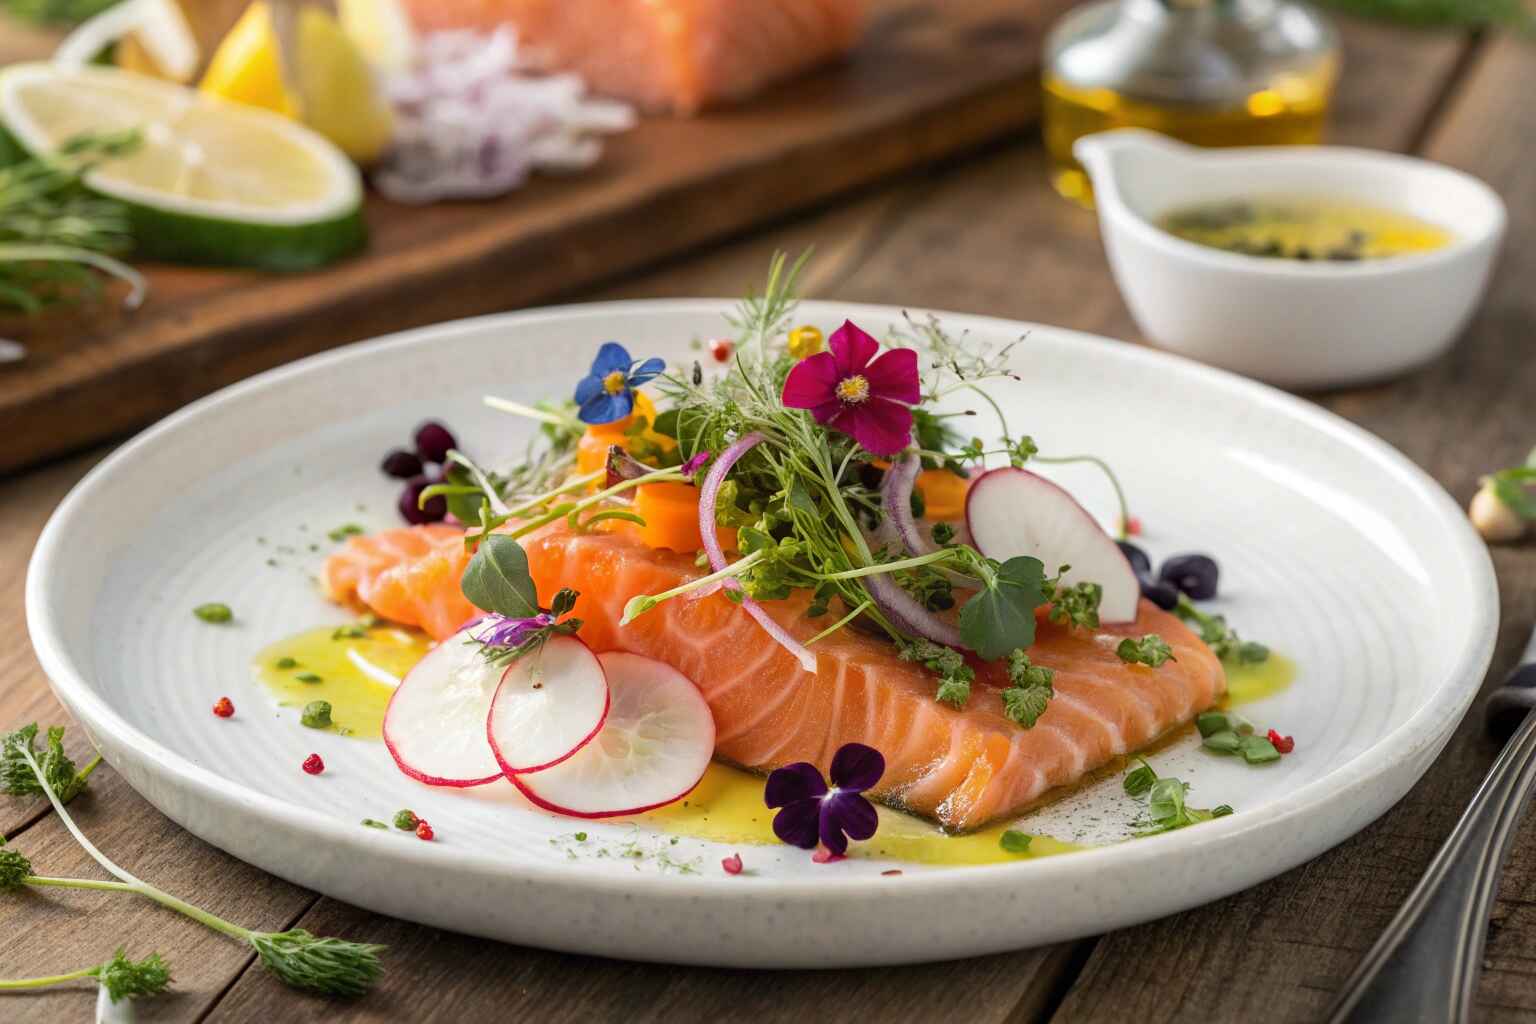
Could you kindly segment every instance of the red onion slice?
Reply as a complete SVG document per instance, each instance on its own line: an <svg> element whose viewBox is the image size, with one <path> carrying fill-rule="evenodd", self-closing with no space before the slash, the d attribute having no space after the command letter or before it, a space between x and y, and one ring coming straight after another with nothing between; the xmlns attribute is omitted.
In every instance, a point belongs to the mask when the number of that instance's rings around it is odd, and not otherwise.
<svg viewBox="0 0 1536 1024"><path fill-rule="evenodd" d="M752 431L726 448L711 467L701 486L699 524L701 539L712 570L719 571L728 565L718 538L716 508L719 491L728 472L743 455L766 438L760 433ZM805 671L815 673L817 665L816 655L792 636L756 602L750 598L743 598L742 606L775 641L796 657ZM730 590L740 590L740 583L730 578L723 584Z"/></svg>
<svg viewBox="0 0 1536 1024"><path fill-rule="evenodd" d="M966 649L958 628L935 615L909 594L889 574L876 574L863 578L874 601L899 629L950 647Z"/></svg>
<svg viewBox="0 0 1536 1024"><path fill-rule="evenodd" d="M914 451L906 454L886 471L881 486L882 509L890 531L911 555L925 554L934 548L925 544L911 509L911 498L921 467L921 456Z"/></svg>

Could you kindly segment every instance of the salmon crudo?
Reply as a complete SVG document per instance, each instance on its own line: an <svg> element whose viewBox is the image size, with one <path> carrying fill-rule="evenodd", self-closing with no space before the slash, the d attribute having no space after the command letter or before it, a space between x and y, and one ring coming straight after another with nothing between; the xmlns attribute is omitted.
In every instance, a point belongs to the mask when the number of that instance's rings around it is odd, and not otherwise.
<svg viewBox="0 0 1536 1024"><path fill-rule="evenodd" d="M636 357L617 341L594 343L590 368L572 380L569 394L486 398L491 407L538 422L540 439L522 464L482 466L454 442L388 456L385 470L409 482L403 498L434 520L347 539L321 573L328 596L428 634L439 643L404 680L387 710L384 733L401 771L426 785L469 786L507 779L535 807L584 819L636 814L685 797L714 758L764 773L779 838L836 856L875 828L864 796L965 831L1023 812L1042 797L1207 715L1227 690L1226 664L1268 657L1194 602L1215 596L1215 562L1186 556L1159 576L1129 535L1138 527L1119 481L1099 457L1052 457L1008 420L1009 403L992 396L1028 371L1028 347L951 336L936 317L912 317L877 336L856 325L797 324L793 287L800 268L779 256L763 292L744 302L698 362ZM1101 468L1117 498L1118 537L1032 464L1080 460ZM1258 764L1262 740L1236 726L1211 733ZM996 417L994 441L969 436L981 416Z"/></svg>

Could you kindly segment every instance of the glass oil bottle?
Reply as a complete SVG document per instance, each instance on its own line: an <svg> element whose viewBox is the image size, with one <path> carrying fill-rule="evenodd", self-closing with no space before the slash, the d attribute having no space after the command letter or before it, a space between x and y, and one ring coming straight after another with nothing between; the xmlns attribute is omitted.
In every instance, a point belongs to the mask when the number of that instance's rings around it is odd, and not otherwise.
<svg viewBox="0 0 1536 1024"><path fill-rule="evenodd" d="M1334 29L1318 12L1292 0L1099 0L1069 12L1053 28L1045 43L1043 124L1053 186L1065 197L1092 206L1091 185L1072 155L1072 143L1085 134L1121 127L1143 127L1204 146L1302 144L1320 141L1339 68L1339 45Z"/></svg>

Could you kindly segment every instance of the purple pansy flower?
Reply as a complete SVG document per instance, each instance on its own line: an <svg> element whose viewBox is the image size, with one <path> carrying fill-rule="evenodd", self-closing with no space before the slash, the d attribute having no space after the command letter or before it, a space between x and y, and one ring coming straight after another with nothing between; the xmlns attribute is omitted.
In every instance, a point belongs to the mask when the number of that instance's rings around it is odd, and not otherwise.
<svg viewBox="0 0 1536 1024"><path fill-rule="evenodd" d="M809 356L796 364L787 376L780 401L787 408L810 409L817 423L849 435L873 455L888 456L899 452L910 444L913 422L912 406L922 400L916 351L896 348L879 355L879 342L848 320L827 339L830 350Z"/></svg>
<svg viewBox="0 0 1536 1024"><path fill-rule="evenodd" d="M588 375L579 382L575 390L574 399L579 406L578 418L587 424L600 424L618 421L629 415L634 405L634 389L659 375L665 367L664 361L655 357L636 363L622 345L611 341L603 344L593 362Z"/></svg>
<svg viewBox="0 0 1536 1024"><path fill-rule="evenodd" d="M473 635L475 640L487 646L498 647L517 647L538 631L554 624L556 618L551 614L542 612L534 616L523 618L510 618L495 614L486 615L479 624L482 628Z"/></svg>
<svg viewBox="0 0 1536 1024"><path fill-rule="evenodd" d="M878 825L876 809L861 794L876 784L886 769L883 754L871 747L856 742L841 747L834 756L830 767L831 787L827 785L818 769L805 761L774 770L767 778L764 795L766 806L780 809L773 822L773 831L783 842L806 849L814 848L819 840L832 854L840 856L846 852L849 839L864 840L874 835Z"/></svg>

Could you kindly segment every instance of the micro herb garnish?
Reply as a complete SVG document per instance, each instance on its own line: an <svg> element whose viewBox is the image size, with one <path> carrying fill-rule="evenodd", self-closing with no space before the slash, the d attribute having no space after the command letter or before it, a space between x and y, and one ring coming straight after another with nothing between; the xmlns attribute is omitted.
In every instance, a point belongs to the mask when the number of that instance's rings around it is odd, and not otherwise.
<svg viewBox="0 0 1536 1024"><path fill-rule="evenodd" d="M159 994L169 986L171 979L170 968L157 952L137 962L129 960L125 955L124 949L120 947L110 961L72 972L49 976L24 979L0 980L0 991L34 989L92 977L105 989L110 1000L114 1004L124 999L148 997Z"/></svg>
<svg viewBox="0 0 1536 1024"><path fill-rule="evenodd" d="M331 640L354 639L362 639L368 637L367 629L359 624L350 624L336 628L331 635Z"/></svg>
<svg viewBox="0 0 1536 1024"><path fill-rule="evenodd" d="M282 670L288 670L298 667L298 663L296 659L288 656L284 656L276 660L274 664L275 668Z"/></svg>
<svg viewBox="0 0 1536 1024"><path fill-rule="evenodd" d="M1245 762L1252 765L1269 763L1280 759L1282 753L1270 737L1257 735L1254 726L1241 716L1229 711L1210 711L1197 716L1196 725L1202 737L1202 747L1217 754L1242 756Z"/></svg>
<svg viewBox="0 0 1536 1024"><path fill-rule="evenodd" d="M196 606L193 610L193 614L201 621L212 624L221 624L230 622L233 618L233 612L227 604L212 602Z"/></svg>
<svg viewBox="0 0 1536 1024"><path fill-rule="evenodd" d="M1271 653L1264 644L1242 640L1236 632L1227 625L1224 616L1205 613L1196 608L1186 595L1180 594L1174 612L1183 620L1197 625L1202 639L1220 659L1234 661L1239 664L1254 664L1266 661Z"/></svg>
<svg viewBox="0 0 1536 1024"><path fill-rule="evenodd" d="M388 830L389 826L388 823L372 818L363 818L360 823L365 827L380 830Z"/></svg>
<svg viewBox="0 0 1536 1024"><path fill-rule="evenodd" d="M556 593L548 609L538 606L536 588L529 572L526 554L516 541L505 535L488 535L466 567L461 582L462 593L474 605L491 613L469 632L469 642L482 644L482 655L493 664L508 663L530 652L540 649L550 636L574 634L583 624L579 619L567 618L579 595L575 590L564 588Z"/></svg>
<svg viewBox="0 0 1536 1024"><path fill-rule="evenodd" d="M301 724L309 728L322 729L330 728L332 724L332 707L329 702L322 700L309 702L303 709L301 715Z"/></svg>
<svg viewBox="0 0 1536 1024"><path fill-rule="evenodd" d="M1136 766L1124 778L1124 788L1128 795L1147 798L1146 812L1141 824L1146 826L1133 834L1137 837L1155 835L1232 814L1234 810L1228 805L1221 805L1211 810L1189 807L1184 799L1191 787L1179 779L1170 777L1159 777L1144 757L1136 756Z"/></svg>
<svg viewBox="0 0 1536 1024"><path fill-rule="evenodd" d="M27 886L72 888L127 893L142 896L252 947L264 967L289 986L325 995L352 997L366 993L383 971L378 957L385 947L315 936L300 928L274 934L245 928L180 899L132 875L104 855L84 835L67 810L27 740L18 739L19 731L3 739L6 763L17 757L27 765L61 821L77 842L116 881L27 875L20 880ZM0 868L0 888L7 880L7 868ZM146 971L136 976L141 980L150 976Z"/></svg>
<svg viewBox="0 0 1536 1024"><path fill-rule="evenodd" d="M318 684L323 682L323 677L312 672L297 673L294 678L298 681L308 684Z"/></svg>
<svg viewBox="0 0 1536 1024"><path fill-rule="evenodd" d="M74 762L64 753L62 743L63 727L55 726L47 730L44 750L38 751L36 744L38 725L32 723L0 737L0 789L11 796L39 796L45 793L23 752L29 753L40 765L49 785L62 802L67 803L85 789L89 777L102 761L99 755L77 771Z"/></svg>
<svg viewBox="0 0 1536 1024"><path fill-rule="evenodd" d="M1177 660L1173 655L1171 647L1158 634L1146 634L1138 639L1129 637L1122 639L1116 649L1117 656L1124 662L1144 665L1150 668L1157 668L1170 660Z"/></svg>
<svg viewBox="0 0 1536 1024"><path fill-rule="evenodd" d="M327 536L332 542L340 542L352 536L361 535L367 531L357 523L346 523L328 531Z"/></svg>
<svg viewBox="0 0 1536 1024"><path fill-rule="evenodd" d="M1045 600L1052 604L1048 619L1055 623L1091 630L1099 629L1100 622L1098 611L1102 599L1103 589L1100 584L1089 582L1082 582L1069 586L1062 586L1061 579L1071 566L1062 566L1056 578L1046 581L1043 590Z"/></svg>
<svg viewBox="0 0 1536 1024"><path fill-rule="evenodd" d="M395 814L392 820L395 828L402 831L414 831L421 819L410 809L402 809Z"/></svg>
<svg viewBox="0 0 1536 1024"><path fill-rule="evenodd" d="M1033 665L1023 649L1016 649L1008 655L1008 671L1010 686L1002 690L1000 695L1007 717L1026 728L1032 728L1054 694L1053 683L1054 673L1051 669Z"/></svg>
<svg viewBox="0 0 1536 1024"><path fill-rule="evenodd" d="M1033 837L1029 834L1018 830L1010 829L1003 832L999 841L999 845L1004 851L1015 854L1028 854Z"/></svg>
<svg viewBox="0 0 1536 1024"><path fill-rule="evenodd" d="M966 662L960 652L925 639L917 639L901 643L898 656L903 660L919 663L939 677L939 683L935 699L958 707L962 706L968 701L975 672Z"/></svg>

